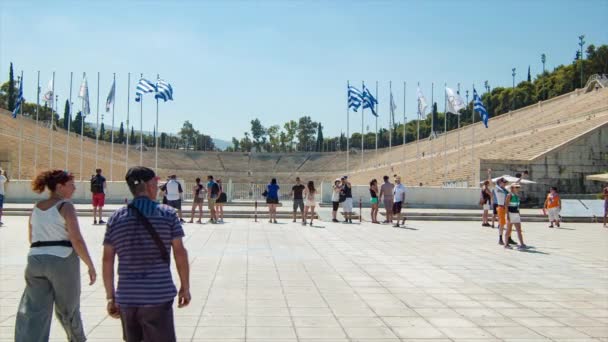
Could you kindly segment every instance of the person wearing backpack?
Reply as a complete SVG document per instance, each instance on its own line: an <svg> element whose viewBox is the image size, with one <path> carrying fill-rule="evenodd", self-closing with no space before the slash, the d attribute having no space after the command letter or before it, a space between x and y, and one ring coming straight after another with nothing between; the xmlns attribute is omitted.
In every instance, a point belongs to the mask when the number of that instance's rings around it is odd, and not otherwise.
<svg viewBox="0 0 608 342"><path fill-rule="evenodd" d="M96 174L92 176L90 190L92 194L93 215L94 219L94 224L103 224L107 223L102 219L102 209L105 203L106 179L102 175L102 169L96 169ZM100 217L98 222L97 217Z"/></svg>
<svg viewBox="0 0 608 342"><path fill-rule="evenodd" d="M220 191L220 187L214 180L213 176L209 175L207 178L208 181L207 186L207 190L208 208L210 212L210 218L209 222L214 224L218 222L217 217L217 213L215 207L216 202L219 196Z"/></svg>

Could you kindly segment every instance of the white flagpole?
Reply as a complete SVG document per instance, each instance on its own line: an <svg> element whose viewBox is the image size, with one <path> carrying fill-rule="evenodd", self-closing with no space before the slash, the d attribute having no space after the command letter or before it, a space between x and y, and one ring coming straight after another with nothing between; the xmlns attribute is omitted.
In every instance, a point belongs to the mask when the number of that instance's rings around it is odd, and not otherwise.
<svg viewBox="0 0 608 342"><path fill-rule="evenodd" d="M406 88L407 84L404 80L403 106L403 120L404 118L403 125L403 141L402 156L402 160L405 160L405 154L406 134L406 126L407 122L406 115ZM404 165L405 167L405 162ZM405 173L405 168L404 171Z"/></svg>
<svg viewBox="0 0 608 342"><path fill-rule="evenodd" d="M443 186L445 187L446 186L447 178L447 126L447 93L446 89L447 87L447 83L444 83L444 178L444 182Z"/></svg>
<svg viewBox="0 0 608 342"><path fill-rule="evenodd" d="M460 114L458 114L457 121L458 134L457 135L457 165L459 171L460 169L460 154L459 150L460 138ZM458 88L457 93L460 98L462 98L462 96L460 94L460 84L459 82L457 86Z"/></svg>
<svg viewBox="0 0 608 342"><path fill-rule="evenodd" d="M55 71L53 71L52 82L52 90L50 102L51 102L51 111L50 132L49 137L50 135L49 154L49 169L52 169L53 159L53 123L54 119L53 108L53 99L56 95L55 94L55 87L54 89L55 81Z"/></svg>
<svg viewBox="0 0 608 342"><path fill-rule="evenodd" d="M66 140L65 161L65 170L68 170L69 147L70 141L70 130L71 126L72 110L72 99L73 77L73 72L70 72L70 81L69 102L68 123L67 136ZM58 105L57 103L57 107L58 109ZM65 128L65 124L64 122L64 126Z"/></svg>
<svg viewBox="0 0 608 342"><path fill-rule="evenodd" d="M98 146L100 131L99 132L100 127L99 118L99 99L100 89L99 91L100 85L100 72L98 72L97 83L97 99L96 126L96 131L95 158L95 167L97 170L98 166ZM111 182L111 178L110 176L110 180Z"/></svg>
<svg viewBox="0 0 608 342"><path fill-rule="evenodd" d="M392 85L392 81L389 81L389 91L390 95L389 102L389 107L390 111L389 116L389 153L392 149L392 132L394 125L393 119L394 115L393 104Z"/></svg>
<svg viewBox="0 0 608 342"><path fill-rule="evenodd" d="M112 121L111 140L111 147L110 168L110 181L113 181L113 169L114 147L114 137L115 115L115 110L116 88L115 79L116 81L115 73L113 73L113 86L112 84L113 89L112 110L112 118L111 123Z"/></svg>
<svg viewBox="0 0 608 342"><path fill-rule="evenodd" d="M40 96L40 71L37 71L37 92L36 113L36 120L35 139L34 150L35 148L34 159L34 172L37 172L37 158L39 139L39 129L38 125L39 121L39 108L40 104L39 100Z"/></svg>
<svg viewBox="0 0 608 342"><path fill-rule="evenodd" d="M420 126L420 122L422 115L421 111L420 110L420 99L418 99L417 102L417 109L418 115L417 126L416 145L416 158L418 162L418 160L420 156L419 151L419 136ZM416 169L416 175L418 179L419 174L417 166ZM420 85L419 81L418 84L418 90L420 86Z"/></svg>
<svg viewBox="0 0 608 342"><path fill-rule="evenodd" d="M140 155L139 166L143 165L143 95L139 97L140 101L140 145L139 147L140 151ZM140 74L140 79L143 78L143 73Z"/></svg>
<svg viewBox="0 0 608 342"><path fill-rule="evenodd" d="M364 155L364 104L363 102L361 109L362 107L362 111L361 130L361 156L360 169L363 169ZM361 90L364 97L365 92L365 88L364 81L362 81L362 90Z"/></svg>
<svg viewBox="0 0 608 342"><path fill-rule="evenodd" d="M81 119L81 125L80 146L80 172L79 170L80 176L80 181L82 181L83 177L82 178L83 170L83 150L84 132L85 110L84 103L85 105L85 98L84 95L82 100ZM86 79L86 73L83 73L83 79ZM87 94L85 95L88 95L88 83L86 84L87 88ZM87 102L87 106L89 105ZM88 97L87 100L88 102Z"/></svg>
<svg viewBox="0 0 608 342"><path fill-rule="evenodd" d="M349 129L349 121L350 123L349 114L349 91L350 87L349 85L349 81L347 81L347 122L346 143L346 174L350 173L349 172L349 155L350 147L349 142L350 144Z"/></svg>
<svg viewBox="0 0 608 342"><path fill-rule="evenodd" d="M127 131L126 136L126 141L125 146L126 150L125 157L125 163L126 171L128 171L129 165L129 155L130 133L129 115L130 101L130 71L128 74L128 84L127 91L128 89L127 104L127 113L126 126L127 124L126 131Z"/></svg>
<svg viewBox="0 0 608 342"><path fill-rule="evenodd" d="M432 82L431 95L432 100L431 103L432 104L431 109L431 133L429 138L430 152L430 167L429 174L432 174L433 170L433 161L434 157L433 155L434 151L433 147L434 139L434 117L435 113L434 112L435 108L434 99L434 82Z"/></svg>
<svg viewBox="0 0 608 342"><path fill-rule="evenodd" d="M476 182L478 181L475 176L476 172L475 171L474 159L475 139L474 140L475 136L474 130L475 126L474 127L475 119L475 113L474 106L473 104L472 113L472 121L471 128L472 134L471 153L471 157L472 177L472 186L476 186ZM474 85L473 83L473 90L475 90Z"/></svg>
<svg viewBox="0 0 608 342"><path fill-rule="evenodd" d="M157 97L156 100L156 120L154 133L155 135L155 167L154 171L158 174L158 141L159 131L158 127L159 115L159 102ZM159 79L159 74L157 74L157 84Z"/></svg>
<svg viewBox="0 0 608 342"><path fill-rule="evenodd" d="M21 180L21 173L22 155L22 151L23 129L23 107L24 105L23 96L21 93L21 97L20 102L21 100L19 111L20 116L19 121L20 125L20 132L18 162L18 179ZM21 71L21 76L19 85L20 89L23 89L24 78L23 77L23 71Z"/></svg>
<svg viewBox="0 0 608 342"><path fill-rule="evenodd" d="M375 136L375 156L377 159L378 147L378 118L379 112L378 107L380 106L376 106L375 125L375 131L376 129ZM376 81L375 98L378 99L378 81Z"/></svg>

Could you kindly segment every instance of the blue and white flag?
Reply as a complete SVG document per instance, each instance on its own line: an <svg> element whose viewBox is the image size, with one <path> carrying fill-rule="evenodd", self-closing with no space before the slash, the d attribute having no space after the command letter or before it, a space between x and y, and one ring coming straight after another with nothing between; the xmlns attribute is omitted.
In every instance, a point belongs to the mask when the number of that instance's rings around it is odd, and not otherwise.
<svg viewBox="0 0 608 342"><path fill-rule="evenodd" d="M80 88L78 97L82 99L82 115L85 116L89 115L90 113L89 95L88 86L87 80L85 75L82 83Z"/></svg>
<svg viewBox="0 0 608 342"><path fill-rule="evenodd" d="M16 118L17 114L19 111L21 107L21 105L23 101L23 79L21 79L20 83L19 90L17 98L14 109L12 113L12 117L15 118Z"/></svg>
<svg viewBox="0 0 608 342"><path fill-rule="evenodd" d="M473 93L474 111L480 113L481 118L486 128L488 128L488 123L489 115L481 100L481 99L478 95L475 89L473 89Z"/></svg>
<svg viewBox="0 0 608 342"><path fill-rule="evenodd" d="M111 88L106 101L106 112L109 112L115 100L115 80L114 80Z"/></svg>
<svg viewBox="0 0 608 342"><path fill-rule="evenodd" d="M368 108L371 109L372 114L377 117L376 106L378 104L377 100L373 97L369 89L364 86L363 87L363 95L362 93L363 107L364 109Z"/></svg>
<svg viewBox="0 0 608 342"><path fill-rule="evenodd" d="M147 93L151 93L156 91L156 87L155 84L143 78L141 78L138 83L136 87L136 94L135 101L137 102L141 101L143 94Z"/></svg>
<svg viewBox="0 0 608 342"><path fill-rule="evenodd" d="M354 87L349 85L348 88L347 92L348 98L348 108L352 108L355 113L358 109L361 105L362 99L362 95L360 91Z"/></svg>
<svg viewBox="0 0 608 342"><path fill-rule="evenodd" d="M426 113L426 110L428 106L425 98L420 88L417 88L417 96L418 108L418 112L419 118L424 117Z"/></svg>
<svg viewBox="0 0 608 342"><path fill-rule="evenodd" d="M169 100L173 100L173 90L171 85L163 80L159 79L156 84L156 93L155 98L158 99L163 99L165 102Z"/></svg>

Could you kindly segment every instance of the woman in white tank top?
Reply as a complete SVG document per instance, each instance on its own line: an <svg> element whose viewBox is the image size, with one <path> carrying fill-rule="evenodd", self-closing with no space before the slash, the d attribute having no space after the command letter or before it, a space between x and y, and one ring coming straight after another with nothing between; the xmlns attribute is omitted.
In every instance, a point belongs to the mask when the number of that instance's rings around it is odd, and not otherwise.
<svg viewBox="0 0 608 342"><path fill-rule="evenodd" d="M73 177L69 172L59 170L41 172L32 183L32 190L41 194L47 187L50 192L49 198L37 203L33 209L29 223L29 234L30 250L25 272L26 286L20 302L15 325L15 342L48 341L53 308L67 335L69 341L86 341L80 313L80 258L87 265L91 285L96 281L96 272L80 231L74 206L69 201L75 190Z"/></svg>

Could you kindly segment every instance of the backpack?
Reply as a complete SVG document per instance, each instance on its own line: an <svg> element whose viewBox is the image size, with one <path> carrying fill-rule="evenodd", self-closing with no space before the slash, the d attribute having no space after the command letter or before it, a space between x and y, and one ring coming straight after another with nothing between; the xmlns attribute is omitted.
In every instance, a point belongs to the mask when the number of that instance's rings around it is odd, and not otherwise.
<svg viewBox="0 0 608 342"><path fill-rule="evenodd" d="M91 180L90 191L93 193L102 193L103 191L103 183L100 178L96 175L91 178Z"/></svg>
<svg viewBox="0 0 608 342"><path fill-rule="evenodd" d="M220 189L218 183L214 182L211 188L211 194L213 195L217 195L220 191Z"/></svg>

